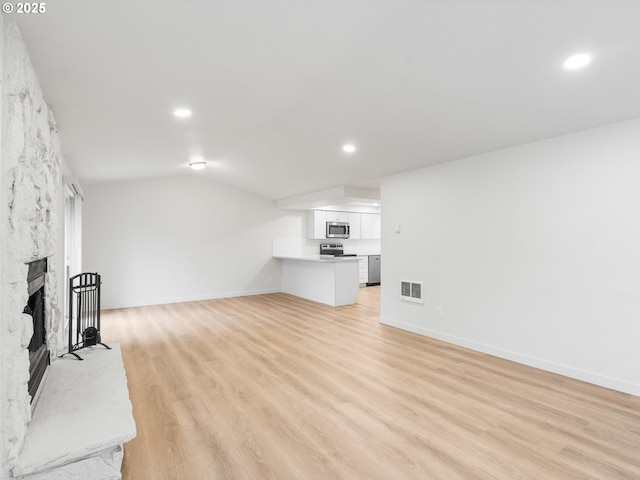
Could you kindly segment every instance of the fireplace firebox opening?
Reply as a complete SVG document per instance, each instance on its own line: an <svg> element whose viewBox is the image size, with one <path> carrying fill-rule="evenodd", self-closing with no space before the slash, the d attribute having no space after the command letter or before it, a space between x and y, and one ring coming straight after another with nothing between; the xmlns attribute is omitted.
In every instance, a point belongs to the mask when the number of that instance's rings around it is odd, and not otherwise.
<svg viewBox="0 0 640 480"><path fill-rule="evenodd" d="M46 339L45 279L47 268L47 259L45 258L27 264L29 268L27 277L29 298L23 312L31 316L33 323L33 334L28 347L30 364L29 369L28 391L31 397L32 403L39 386L50 363L50 357Z"/></svg>

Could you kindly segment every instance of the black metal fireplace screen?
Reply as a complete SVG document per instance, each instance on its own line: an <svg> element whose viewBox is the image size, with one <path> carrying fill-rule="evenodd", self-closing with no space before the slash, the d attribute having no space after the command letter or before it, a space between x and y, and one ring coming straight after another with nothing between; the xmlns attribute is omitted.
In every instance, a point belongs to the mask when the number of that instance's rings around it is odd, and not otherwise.
<svg viewBox="0 0 640 480"><path fill-rule="evenodd" d="M99 273L81 273L69 279L69 321L68 354L74 355L77 359L83 360L75 351L100 344L110 350L109 346L101 342L100 327L100 293L101 281Z"/></svg>

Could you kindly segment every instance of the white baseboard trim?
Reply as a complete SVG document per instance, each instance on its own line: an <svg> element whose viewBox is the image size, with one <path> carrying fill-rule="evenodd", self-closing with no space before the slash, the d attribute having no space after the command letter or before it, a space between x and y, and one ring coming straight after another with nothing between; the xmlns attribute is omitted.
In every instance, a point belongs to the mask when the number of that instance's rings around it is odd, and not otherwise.
<svg viewBox="0 0 640 480"><path fill-rule="evenodd" d="M209 300L245 296L269 294L281 292L281 289L266 289L264 290L256 290L236 292L222 292L205 295L195 296L171 297L145 299L128 302L105 302L103 296L101 310L108 310L122 308L127 308L145 306L187 302Z"/></svg>
<svg viewBox="0 0 640 480"><path fill-rule="evenodd" d="M491 355L561 375L635 396L640 396L640 384L605 376L595 373L556 363L489 345L477 342L395 320L390 318L380 316L380 322L386 325L415 333Z"/></svg>

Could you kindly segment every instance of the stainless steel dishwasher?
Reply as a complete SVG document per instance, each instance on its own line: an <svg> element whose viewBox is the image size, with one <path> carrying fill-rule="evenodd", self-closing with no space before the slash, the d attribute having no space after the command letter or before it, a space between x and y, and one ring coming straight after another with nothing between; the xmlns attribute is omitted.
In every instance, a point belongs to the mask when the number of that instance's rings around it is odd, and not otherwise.
<svg viewBox="0 0 640 480"><path fill-rule="evenodd" d="M380 285L380 271L381 255L368 255L368 279L367 286Z"/></svg>

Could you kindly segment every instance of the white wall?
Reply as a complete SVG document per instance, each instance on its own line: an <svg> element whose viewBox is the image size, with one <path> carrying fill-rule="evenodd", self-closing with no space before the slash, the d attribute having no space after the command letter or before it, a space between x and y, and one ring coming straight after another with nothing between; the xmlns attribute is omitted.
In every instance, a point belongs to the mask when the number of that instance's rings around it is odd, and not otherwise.
<svg viewBox="0 0 640 480"><path fill-rule="evenodd" d="M271 258L273 237L300 237L304 230L304 216L302 212L283 211L276 209L273 202L197 176L176 177L95 184L82 183L86 199L83 208L83 270L101 273L102 277L102 307L111 308L273 292L280 290L280 267L278 261Z"/></svg>
<svg viewBox="0 0 640 480"><path fill-rule="evenodd" d="M640 218L640 119L629 121L422 169L383 179L381 191L384 208L382 240L382 322L629 393L640 395ZM425 305L411 304L400 301L400 280L424 281ZM443 307L443 319L436 319L436 307ZM393 232L399 222L402 233Z"/></svg>

